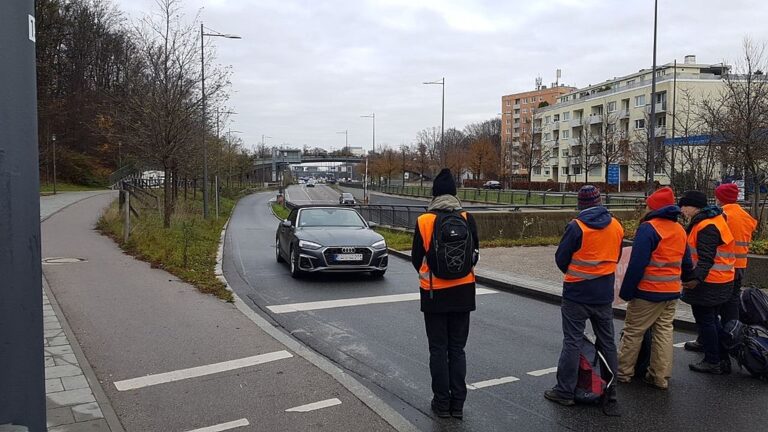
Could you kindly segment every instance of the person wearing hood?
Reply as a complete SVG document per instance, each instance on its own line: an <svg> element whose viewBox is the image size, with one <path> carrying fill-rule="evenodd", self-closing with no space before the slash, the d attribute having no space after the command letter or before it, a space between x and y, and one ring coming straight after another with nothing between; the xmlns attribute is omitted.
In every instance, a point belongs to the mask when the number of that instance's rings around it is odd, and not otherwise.
<svg viewBox="0 0 768 432"><path fill-rule="evenodd" d="M568 224L556 252L555 259L557 266L564 274L563 292L561 310L564 339L557 370L557 385L544 393L546 399L567 406L574 405L575 391L577 384L581 343L587 320L589 320L597 337L597 347L604 355L613 374L617 369L617 353L614 336L612 303L614 299L615 270L620 257L624 231L621 225L601 203L600 191L593 185L585 185L578 191L578 217ZM602 407L606 415L619 415L615 385L611 385L606 391L607 403Z"/></svg>
<svg viewBox="0 0 768 432"><path fill-rule="evenodd" d="M432 381L433 398L430 406L438 417L463 418L463 406L467 395L466 379L466 359L464 349L468 337L470 312L475 310L475 279L474 270L479 254L479 241L475 222L472 215L462 209L462 204L456 196L457 192L456 185L449 169L442 169L434 179L433 188L433 198L428 207L427 212L418 217L412 247L412 264L419 273L421 307L424 317L430 355L429 365ZM453 279L442 279L434 275L428 263L428 255L437 223L448 215L457 215L463 218L468 229L467 246L471 248L471 265L467 274Z"/></svg>
<svg viewBox="0 0 768 432"><path fill-rule="evenodd" d="M709 205L705 194L698 191L686 191L680 199L678 204L683 214L690 221L686 228L688 245L695 268L691 279L683 283L682 300L690 305L698 328L700 342L703 347L704 357L701 362L688 364L692 371L719 375L730 372L731 364L728 352L720 343L720 334L722 330L722 323L718 316L726 317L725 310L730 302L733 291L736 258L734 237L720 208L714 205Z"/></svg>
<svg viewBox="0 0 768 432"><path fill-rule="evenodd" d="M675 196L671 188L663 187L646 198L646 213L637 229L628 266L620 290L620 298L628 302L624 328L620 343L618 361L619 365L617 379L627 384L635 374L635 365L647 330L653 328L652 335L650 364L644 381L653 387L664 390L668 388L673 362L673 322L677 303L682 291L681 278L688 279L693 267L690 253L687 248L687 237L684 229L677 221L682 211L675 204Z"/></svg>

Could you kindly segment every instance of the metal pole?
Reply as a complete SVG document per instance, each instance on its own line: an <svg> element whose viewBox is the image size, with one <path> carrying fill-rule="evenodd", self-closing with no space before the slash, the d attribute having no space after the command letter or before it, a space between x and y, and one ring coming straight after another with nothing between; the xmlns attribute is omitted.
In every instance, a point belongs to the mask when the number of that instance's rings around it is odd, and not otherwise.
<svg viewBox="0 0 768 432"><path fill-rule="evenodd" d="M367 191L368 185L368 159L366 156L365 163L365 167L364 188L364 196L363 198L364 204L368 204L368 195Z"/></svg>
<svg viewBox="0 0 768 432"><path fill-rule="evenodd" d="M672 129L671 133L673 141L676 136L676 83L677 79L676 64L676 60L675 58L673 69L673 91L672 114ZM675 166L675 145L670 146L671 155L670 178L670 183L674 188Z"/></svg>
<svg viewBox="0 0 768 432"><path fill-rule="evenodd" d="M376 153L375 146L375 113L372 113L373 129L373 138L372 149L374 154Z"/></svg>
<svg viewBox="0 0 768 432"><path fill-rule="evenodd" d="M442 95L441 122L441 141L440 139L441 147L441 151L444 151L444 121L445 115L444 117L445 112L444 108L445 96L445 78L443 77L441 81L442 89Z"/></svg>
<svg viewBox="0 0 768 432"><path fill-rule="evenodd" d="M205 138L206 132L206 96L205 92L204 53L204 27L201 21L200 27L201 49L201 81L202 103L202 125L203 167L203 181L204 185L203 192L203 211L205 220L209 217L209 196L208 191L209 187L208 180L208 151Z"/></svg>
<svg viewBox="0 0 768 432"><path fill-rule="evenodd" d="M121 192L124 194L124 216L123 237L124 243L128 243L130 232L130 192L126 189Z"/></svg>
<svg viewBox="0 0 768 432"><path fill-rule="evenodd" d="M646 125L649 129L648 134L647 165L647 180L646 190L648 196L654 191L655 156L656 136L656 120L655 116L656 112L656 104L655 100L656 90L656 59L657 37L657 14L658 0L654 0L654 23L653 46L652 86L651 93L650 125Z"/></svg>
<svg viewBox="0 0 768 432"><path fill-rule="evenodd" d="M57 160L56 153L56 136L55 134L51 136L53 151L53 195L57 194L57 171L56 158Z"/></svg>
<svg viewBox="0 0 768 432"><path fill-rule="evenodd" d="M40 241L40 213L35 54L35 31L34 2L30 0L0 1L0 38L4 47L0 50L0 105L0 181L3 185L3 191L0 195L0 258L0 274L2 278L0 293L0 412L0 425L16 424L18 430L46 431L46 405L44 371L42 287Z"/></svg>
<svg viewBox="0 0 768 432"><path fill-rule="evenodd" d="M219 185L218 180L219 176L217 174L214 179L215 185L215 216L217 220L219 217Z"/></svg>

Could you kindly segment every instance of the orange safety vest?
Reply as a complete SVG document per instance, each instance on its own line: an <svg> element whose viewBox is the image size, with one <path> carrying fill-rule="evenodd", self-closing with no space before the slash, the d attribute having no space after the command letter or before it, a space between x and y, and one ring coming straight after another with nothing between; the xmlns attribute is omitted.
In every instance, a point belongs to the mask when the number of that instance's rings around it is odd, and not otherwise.
<svg viewBox="0 0 768 432"><path fill-rule="evenodd" d="M739 205L735 204L727 204L722 207L727 217L727 224L730 229L735 240L735 251L736 257L735 268L742 269L747 267L747 255L749 251L749 247L752 240L752 236L757 226L757 221Z"/></svg>
<svg viewBox="0 0 768 432"><path fill-rule="evenodd" d="M574 219L582 231L582 247L574 253L564 277L564 282L577 282L594 279L614 273L619 259L624 231L619 221L612 217L611 223L604 228L600 229L591 228L578 219Z"/></svg>
<svg viewBox="0 0 768 432"><path fill-rule="evenodd" d="M431 274L426 258L425 256L419 271L420 287L425 290L436 289L444 289L475 282L475 278L474 269L465 277L458 279L447 280L438 278ZM418 217L418 228L420 232L425 252L428 251L431 243L434 226L437 215L430 213L425 213ZM461 212L462 217L467 218L467 212Z"/></svg>
<svg viewBox="0 0 768 432"><path fill-rule="evenodd" d="M682 262L687 246L685 229L678 223L668 219L655 218L647 221L655 230L661 239L656 248L651 255L650 262L646 267L642 278L638 285L638 289L649 292L662 293L679 293L681 289Z"/></svg>
<svg viewBox="0 0 768 432"><path fill-rule="evenodd" d="M704 281L710 283L726 283L735 280L735 240L722 214L715 217L706 219L694 226L688 236L688 243L694 265L698 263L698 253L696 248L698 233L704 228L710 225L715 225L720 233L722 244L717 247L716 255L714 258L714 263Z"/></svg>

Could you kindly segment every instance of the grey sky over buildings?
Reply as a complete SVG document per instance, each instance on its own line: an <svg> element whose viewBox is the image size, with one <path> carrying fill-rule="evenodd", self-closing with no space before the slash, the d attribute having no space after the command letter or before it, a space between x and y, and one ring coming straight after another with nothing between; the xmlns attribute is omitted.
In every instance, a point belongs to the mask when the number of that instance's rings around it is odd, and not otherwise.
<svg viewBox="0 0 768 432"><path fill-rule="evenodd" d="M419 130L440 125L440 86L425 86L421 83L446 77L446 129L495 117L500 111L502 94L532 90L537 76L547 85L554 82L556 69L563 69L561 83L581 87L652 66L653 0L184 0L186 19L193 20L198 11L207 28L242 36L242 40L215 39L217 62L233 67L231 97L228 106L239 113L228 126L239 131L248 146L255 147L263 134L270 136L267 145L314 146L339 149L344 146L344 135L336 132L349 130L349 145L371 147L371 119L359 117L376 112L376 146L411 144ZM663 64L693 53L700 63L733 62L740 54L745 35L758 42L768 42L768 4L753 0L659 0L658 63ZM133 19L155 8L153 0L114 0Z"/></svg>

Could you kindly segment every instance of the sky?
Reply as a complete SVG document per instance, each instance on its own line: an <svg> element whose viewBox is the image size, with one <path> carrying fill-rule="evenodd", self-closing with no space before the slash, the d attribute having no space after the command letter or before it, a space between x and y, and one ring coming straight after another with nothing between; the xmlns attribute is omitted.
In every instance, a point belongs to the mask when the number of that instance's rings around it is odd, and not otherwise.
<svg viewBox="0 0 768 432"><path fill-rule="evenodd" d="M372 120L359 117L376 112L376 148L413 143L419 130L441 126L441 87L421 83L445 78L445 128L457 128L499 116L502 95L533 90L537 76L547 85L555 81L556 69L562 69L560 83L581 87L652 67L653 0L183 0L184 19L191 21L199 14L208 29L242 36L241 40L214 38L217 62L232 69L229 108L237 113L226 127L237 131L248 147L254 148L266 134L267 145L305 146L339 149L345 145L345 129L350 146L372 148ZM768 3L752 0L659 0L657 62L661 65L694 53L701 64L737 61L745 35L759 42L768 42ZM153 0L112 0L130 18L138 18L156 8Z"/></svg>

